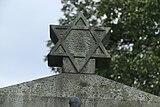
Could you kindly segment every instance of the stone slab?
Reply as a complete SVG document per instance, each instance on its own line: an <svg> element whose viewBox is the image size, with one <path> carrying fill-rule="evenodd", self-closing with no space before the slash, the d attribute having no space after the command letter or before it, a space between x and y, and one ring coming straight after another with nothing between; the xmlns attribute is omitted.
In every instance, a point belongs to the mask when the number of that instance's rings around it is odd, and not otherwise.
<svg viewBox="0 0 160 107"><path fill-rule="evenodd" d="M74 96L78 96L81 99L82 103L81 107L160 107L160 97L150 94L122 84L108 79L100 76L88 74L69 74L63 73L61 74L52 76L35 80L15 85L3 88L0 89L0 107L69 107L69 99Z"/></svg>
<svg viewBox="0 0 160 107"><path fill-rule="evenodd" d="M68 57L64 57L63 59L63 63L62 72L67 73L75 73L76 71L76 70L73 65L69 58ZM88 63L87 63L83 69L82 68L81 72L78 73L85 73L88 74L86 73L90 74L88 73L93 74L95 73L95 59L89 59ZM76 65L78 69L81 69L81 67L85 61L84 58L75 58Z"/></svg>

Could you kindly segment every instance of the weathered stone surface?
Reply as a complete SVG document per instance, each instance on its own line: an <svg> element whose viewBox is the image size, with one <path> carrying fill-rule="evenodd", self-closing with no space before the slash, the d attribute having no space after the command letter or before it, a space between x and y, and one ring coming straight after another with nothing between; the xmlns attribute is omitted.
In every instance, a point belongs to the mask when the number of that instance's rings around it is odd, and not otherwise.
<svg viewBox="0 0 160 107"><path fill-rule="evenodd" d="M71 97L78 96L81 100L82 104L81 107L160 107L160 98L151 94L143 92L122 84L116 82L96 75L76 74L69 74L63 73L61 74L44 78L27 82L12 86L0 89L0 107L69 107L69 101Z"/></svg>
<svg viewBox="0 0 160 107"><path fill-rule="evenodd" d="M69 59L70 58L63 58L63 69L62 70L65 74L65 72L70 73L74 73L77 71L75 70L73 65ZM95 59L90 59L86 65L82 70L81 73L87 73L90 74L88 73L93 74L95 73ZM86 62L85 61L84 58L75 58L75 62L76 62L77 69L80 69L82 64Z"/></svg>
<svg viewBox="0 0 160 107"><path fill-rule="evenodd" d="M65 70L61 71L67 73L73 72L71 73L91 73L91 74L95 73L95 67L98 68L104 68L108 67L110 60L110 56L104 46L108 44L109 37L108 33L110 29L108 26L107 28L101 27L90 27L88 22L86 20L82 13L79 13L73 22L69 25L65 26L51 25L50 28L50 36L52 41L55 45L48 55L48 65L52 67L61 67ZM64 63L69 62L72 67L67 70L65 69L71 66L65 66L68 65ZM95 65L91 67L87 65Z"/></svg>

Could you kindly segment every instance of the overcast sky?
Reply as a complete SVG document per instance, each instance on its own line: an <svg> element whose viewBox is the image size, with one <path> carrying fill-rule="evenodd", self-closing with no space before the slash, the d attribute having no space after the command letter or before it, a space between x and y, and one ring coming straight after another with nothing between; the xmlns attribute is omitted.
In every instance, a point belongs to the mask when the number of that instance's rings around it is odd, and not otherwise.
<svg viewBox="0 0 160 107"><path fill-rule="evenodd" d="M46 41L51 38L49 38L49 32L48 30L49 24L58 24L58 19L62 16L62 12L60 10L62 6L60 2L60 0L0 0L0 87L3 87L35 79L48 76L49 75L53 75L53 74L48 67L46 62L43 61L43 56L47 54L49 50L46 46Z"/></svg>

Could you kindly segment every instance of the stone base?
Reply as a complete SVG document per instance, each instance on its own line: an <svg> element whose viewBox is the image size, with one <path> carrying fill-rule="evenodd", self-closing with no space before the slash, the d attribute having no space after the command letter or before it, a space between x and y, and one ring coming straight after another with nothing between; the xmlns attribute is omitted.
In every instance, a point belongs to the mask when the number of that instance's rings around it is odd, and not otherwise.
<svg viewBox="0 0 160 107"><path fill-rule="evenodd" d="M81 107L160 107L160 97L155 96L151 94L143 92L122 84L105 78L100 76L95 75L77 74L69 74L63 73L61 74L44 78L35 80L4 88L0 88L0 107L69 107L69 99L74 96L78 96L81 99L82 103Z"/></svg>
<svg viewBox="0 0 160 107"><path fill-rule="evenodd" d="M95 59L89 59L88 63L86 64L82 70L83 71L77 72L77 71L71 62L69 58L65 57L63 59L63 65L62 69L63 73L75 73L90 74L95 74ZM78 71L80 70L84 62L84 58L76 58L74 59L77 67Z"/></svg>

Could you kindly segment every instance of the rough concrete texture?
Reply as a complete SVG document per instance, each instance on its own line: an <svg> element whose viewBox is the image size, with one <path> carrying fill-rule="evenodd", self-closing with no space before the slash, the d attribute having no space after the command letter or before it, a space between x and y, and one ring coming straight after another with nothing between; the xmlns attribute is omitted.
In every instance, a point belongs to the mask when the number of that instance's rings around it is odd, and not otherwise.
<svg viewBox="0 0 160 107"><path fill-rule="evenodd" d="M109 38L109 34L107 33L111 30L110 29L109 27L103 28L105 27L91 27L82 13L80 12L76 17L71 24L63 26L61 25L50 25L50 36L53 43L55 44L48 55L48 65L52 67L62 67L64 73L84 73L88 74L88 73L92 74L95 73L95 68L107 68L109 64L110 60L110 56L105 47L103 46L107 46Z"/></svg>
<svg viewBox="0 0 160 107"><path fill-rule="evenodd" d="M62 72L67 73L75 73L76 71L74 68L73 64L72 63L69 58L65 57L63 59L63 63ZM95 74L95 59L89 59L88 63L87 63L80 73L89 73L87 74L91 73L89 74ZM84 62L84 58L76 58L73 60L75 60L77 68L80 69L81 69L81 64L82 66Z"/></svg>
<svg viewBox="0 0 160 107"><path fill-rule="evenodd" d="M69 98L73 97L74 96L78 96L81 100L82 102L81 107L160 107L160 98L151 94L143 92L122 84L105 78L100 76L95 75L79 74L67 74L63 73L61 74L44 78L27 82L12 86L0 89L0 107L69 107Z"/></svg>

